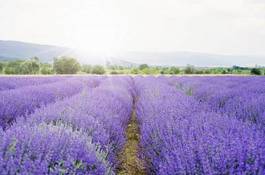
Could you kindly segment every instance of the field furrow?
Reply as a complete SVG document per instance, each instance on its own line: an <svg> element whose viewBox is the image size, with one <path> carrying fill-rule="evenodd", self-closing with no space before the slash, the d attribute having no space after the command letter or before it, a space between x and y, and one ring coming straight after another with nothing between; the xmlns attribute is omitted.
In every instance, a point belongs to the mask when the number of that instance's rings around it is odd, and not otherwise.
<svg viewBox="0 0 265 175"><path fill-rule="evenodd" d="M0 175L66 175L70 174L83 175L171 175L175 174L222 175L246 174L261 175L265 174L265 134L264 130L265 114L265 79L260 77L161 77L100 76L96 77L69 77L59 81L46 83L46 79L34 78L31 83L30 78L13 89L0 91L0 122L2 129L0 129Z"/></svg>
<svg viewBox="0 0 265 175"><path fill-rule="evenodd" d="M119 156L121 163L118 174L121 175L142 175L146 174L145 172L144 161L139 158L139 154L140 148L139 149L140 143L140 131L139 124L137 120L135 109L135 104L134 102L132 114L126 130L126 142L122 151Z"/></svg>

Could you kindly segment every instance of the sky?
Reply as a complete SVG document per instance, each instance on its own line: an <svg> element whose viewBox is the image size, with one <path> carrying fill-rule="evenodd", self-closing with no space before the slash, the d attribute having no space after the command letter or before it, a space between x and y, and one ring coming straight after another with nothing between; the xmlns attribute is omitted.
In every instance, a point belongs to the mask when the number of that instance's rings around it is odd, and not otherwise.
<svg viewBox="0 0 265 175"><path fill-rule="evenodd" d="M133 51L142 52L163 52L186 51L221 54L240 55L265 55L265 0L0 0L0 40L16 40L36 43L57 45L70 47L83 50L90 53L113 54L121 52Z"/></svg>

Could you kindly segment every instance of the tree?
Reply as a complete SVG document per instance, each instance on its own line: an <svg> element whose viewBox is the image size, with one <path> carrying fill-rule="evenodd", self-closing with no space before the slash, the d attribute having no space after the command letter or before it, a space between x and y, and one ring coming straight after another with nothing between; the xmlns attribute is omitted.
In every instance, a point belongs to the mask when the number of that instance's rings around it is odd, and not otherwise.
<svg viewBox="0 0 265 175"><path fill-rule="evenodd" d="M138 68L132 68L130 71L131 74L139 74L139 72Z"/></svg>
<svg viewBox="0 0 265 175"><path fill-rule="evenodd" d="M160 74L169 74L169 69L166 67L162 67L160 70Z"/></svg>
<svg viewBox="0 0 265 175"><path fill-rule="evenodd" d="M139 67L139 68L141 71L145 69L148 69L150 67L146 64L141 64Z"/></svg>
<svg viewBox="0 0 265 175"><path fill-rule="evenodd" d="M109 72L111 73L109 74L118 74L120 73L115 70L113 70Z"/></svg>
<svg viewBox="0 0 265 175"><path fill-rule="evenodd" d="M160 71L159 67L155 66L157 67L150 67L149 70L150 68L150 73L153 74L159 74L160 72Z"/></svg>
<svg viewBox="0 0 265 175"><path fill-rule="evenodd" d="M31 60L33 60L37 62L40 62L40 59L39 58L35 56L36 57L32 57Z"/></svg>
<svg viewBox="0 0 265 175"><path fill-rule="evenodd" d="M93 73L91 74L105 74L105 68L103 66L99 65L95 65L95 67L94 65L91 72Z"/></svg>
<svg viewBox="0 0 265 175"><path fill-rule="evenodd" d="M76 74L80 69L80 65L78 61L74 58L70 57L67 57L63 56L65 57L55 58L54 61L53 65L54 71L58 74Z"/></svg>
<svg viewBox="0 0 265 175"><path fill-rule="evenodd" d="M203 74L204 73L203 70L195 70L195 74Z"/></svg>
<svg viewBox="0 0 265 175"><path fill-rule="evenodd" d="M179 74L180 72L180 70L176 67L170 67L169 72L171 74Z"/></svg>
<svg viewBox="0 0 265 175"><path fill-rule="evenodd" d="M92 72L92 66L90 65L83 65L82 67L82 71L89 74L90 73Z"/></svg>
<svg viewBox="0 0 265 175"><path fill-rule="evenodd" d="M0 72L1 74L4 68L4 63L0 62Z"/></svg>
<svg viewBox="0 0 265 175"><path fill-rule="evenodd" d="M140 71L144 74L151 74L152 73L150 68L147 67L142 70Z"/></svg>
<svg viewBox="0 0 265 175"><path fill-rule="evenodd" d="M21 69L20 65L24 62L20 60L16 60L18 61L12 61L8 62L5 68L4 73L7 74L21 74Z"/></svg>
<svg viewBox="0 0 265 175"><path fill-rule="evenodd" d="M252 68L251 70L251 74L256 75L261 75L262 73L260 69L256 68Z"/></svg>
<svg viewBox="0 0 265 175"><path fill-rule="evenodd" d="M36 57L33 58L29 60L24 61L20 66L21 72L19 73L24 74L35 74L39 73L40 67L39 59Z"/></svg>
<svg viewBox="0 0 265 175"><path fill-rule="evenodd" d="M184 73L187 74L194 74L195 73L195 69L194 66L190 65L186 65L188 66L184 69Z"/></svg>
<svg viewBox="0 0 265 175"><path fill-rule="evenodd" d="M53 74L54 72L51 64L45 63L43 64L41 64L41 68L40 69L41 74Z"/></svg>
<svg viewBox="0 0 265 175"><path fill-rule="evenodd" d="M224 70L222 70L222 74L227 74L227 72L224 68Z"/></svg>

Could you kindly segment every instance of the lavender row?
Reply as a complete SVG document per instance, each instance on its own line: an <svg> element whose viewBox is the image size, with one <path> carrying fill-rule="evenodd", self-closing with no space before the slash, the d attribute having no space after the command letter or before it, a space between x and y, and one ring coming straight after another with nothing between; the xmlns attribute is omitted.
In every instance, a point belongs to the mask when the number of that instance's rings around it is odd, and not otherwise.
<svg viewBox="0 0 265 175"><path fill-rule="evenodd" d="M3 135L3 142L0 141L0 170L3 174L16 171L26 174L100 174L112 174L118 164L117 158L117 154L122 148L125 141L124 131L126 127L131 114L133 89L132 88L132 80L127 77L117 78L107 78L103 80L99 86L89 91L85 90L74 96L39 109L25 119L21 118L8 130ZM24 132L20 134L15 134L19 132Z"/></svg>
<svg viewBox="0 0 265 175"><path fill-rule="evenodd" d="M98 150L96 146L91 142L91 138L80 131L74 131L69 127L62 125L41 124L32 126L24 125L13 127L5 132L0 133L1 138L0 143L0 167L1 175L25 175L48 174L54 175L63 174L104 174L106 171L109 174L113 174L111 169L108 166L107 162L104 161L104 154Z"/></svg>
<svg viewBox="0 0 265 175"><path fill-rule="evenodd" d="M53 83L55 82L64 80L68 78L69 77L58 77L54 76L56 77L0 77L0 91L7 90L9 90L23 87L28 86L33 86L40 85L48 83Z"/></svg>
<svg viewBox="0 0 265 175"><path fill-rule="evenodd" d="M181 87L186 90L187 93L193 96L201 103L208 104L209 110L237 118L244 121L250 121L264 127L265 125L265 78L263 77L189 77L177 79L177 87Z"/></svg>
<svg viewBox="0 0 265 175"><path fill-rule="evenodd" d="M66 80L53 83L36 86L29 86L17 89L5 91L0 91L0 125L3 129L7 127L18 117L25 116L34 112L35 109L48 104L57 101L55 100L60 100L66 97L68 97L78 93L85 87L92 87L97 86L98 82L92 78L84 79L86 78L73 78Z"/></svg>
<svg viewBox="0 0 265 175"><path fill-rule="evenodd" d="M146 161L149 168L148 174L248 174L264 174L265 156L265 134L253 125L242 121L212 112L207 111L207 105L200 104L193 96L188 96L179 91L173 86L169 85L163 78L151 78L153 77L144 78L136 77L135 82L139 98L137 102L137 115L140 123L142 156Z"/></svg>

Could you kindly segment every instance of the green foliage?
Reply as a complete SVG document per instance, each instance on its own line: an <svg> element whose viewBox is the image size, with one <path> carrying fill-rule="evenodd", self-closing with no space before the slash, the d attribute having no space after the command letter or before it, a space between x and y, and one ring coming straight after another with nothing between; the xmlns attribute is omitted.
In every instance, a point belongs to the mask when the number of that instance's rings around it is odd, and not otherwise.
<svg viewBox="0 0 265 175"><path fill-rule="evenodd" d="M144 74L151 74L151 70L149 68L145 68L140 71Z"/></svg>
<svg viewBox="0 0 265 175"><path fill-rule="evenodd" d="M91 73L94 74L105 74L105 72L106 72L104 67L100 65L96 65L94 66L93 67Z"/></svg>
<svg viewBox="0 0 265 175"><path fill-rule="evenodd" d="M2 73L4 68L4 63L0 62L0 73Z"/></svg>
<svg viewBox="0 0 265 175"><path fill-rule="evenodd" d="M230 68L228 68L227 71L228 74L232 74L232 69Z"/></svg>
<svg viewBox="0 0 265 175"><path fill-rule="evenodd" d="M155 67L147 67L140 71L142 74L154 74L152 75L156 74L159 74L160 73L159 68Z"/></svg>
<svg viewBox="0 0 265 175"><path fill-rule="evenodd" d="M150 67L146 64L141 64L139 67L139 68L142 72L144 69L148 69Z"/></svg>
<svg viewBox="0 0 265 175"><path fill-rule="evenodd" d="M169 72L169 74L179 74L180 72L180 70L176 67L170 67Z"/></svg>
<svg viewBox="0 0 265 175"><path fill-rule="evenodd" d="M202 69L199 70L197 69L196 68L194 73L197 74L203 74L204 73Z"/></svg>
<svg viewBox="0 0 265 175"><path fill-rule="evenodd" d="M21 74L35 74L39 73L40 67L39 59L36 57L33 58L29 60L27 60L22 63L21 62L20 68Z"/></svg>
<svg viewBox="0 0 265 175"><path fill-rule="evenodd" d="M185 69L184 68L184 73L187 74L194 74L196 70L195 71L195 67L191 65L187 65Z"/></svg>
<svg viewBox="0 0 265 175"><path fill-rule="evenodd" d="M222 74L227 74L229 72L226 70L222 70Z"/></svg>
<svg viewBox="0 0 265 175"><path fill-rule="evenodd" d="M112 74L118 74L120 73L115 70L113 70L109 73Z"/></svg>
<svg viewBox="0 0 265 175"><path fill-rule="evenodd" d="M131 74L178 74L180 73L180 69L176 67L157 67L159 66L153 67L151 67L147 66L149 67L144 66L145 68L141 70L139 67L139 69L135 68L132 68L130 71Z"/></svg>
<svg viewBox="0 0 265 175"><path fill-rule="evenodd" d="M137 68L132 68L130 72L132 74L139 74L139 69Z"/></svg>
<svg viewBox="0 0 265 175"><path fill-rule="evenodd" d="M234 74L250 74L251 73L251 69L247 67L243 67L234 65L233 67L228 70L229 73Z"/></svg>
<svg viewBox="0 0 265 175"><path fill-rule="evenodd" d="M82 72L88 73L88 74L92 72L92 66L90 65L83 65L82 68Z"/></svg>
<svg viewBox="0 0 265 175"><path fill-rule="evenodd" d="M258 68L252 68L251 70L251 74L256 75L262 75L262 71Z"/></svg>
<svg viewBox="0 0 265 175"><path fill-rule="evenodd" d="M159 74L160 72L160 68L158 67L150 67L150 70L151 74Z"/></svg>
<svg viewBox="0 0 265 175"><path fill-rule="evenodd" d="M24 62L20 60L16 60L18 61L12 61L8 62L4 70L4 73L7 74L21 74L21 69L20 65Z"/></svg>
<svg viewBox="0 0 265 175"><path fill-rule="evenodd" d="M7 74L35 74L39 73L40 67L39 59L36 57L35 57L28 60L22 61L20 60L7 62L7 63L4 69L4 73Z"/></svg>
<svg viewBox="0 0 265 175"><path fill-rule="evenodd" d="M124 70L125 68L122 66L118 66L119 71L120 70Z"/></svg>
<svg viewBox="0 0 265 175"><path fill-rule="evenodd" d="M174 66L169 67L155 66L149 66L146 64L142 64L138 67L126 67L115 65L107 65L107 68L99 65L91 66L93 65L82 65L82 68L76 59L69 57L65 57L55 58L53 64L45 63L40 63L39 58L35 57L24 61L20 60L14 61L0 62L0 73L11 74L39 74L37 73L46 74L55 74L53 73L62 74L72 74L79 73L80 69L82 73L97 74L103 74L107 73L112 74L149 74L153 75L158 74L165 74L169 75L182 74L246 74L261 75L265 74L265 67L258 67L254 68L235 66L229 68L223 67L202 68L198 68L191 65L187 65L184 69Z"/></svg>
<svg viewBox="0 0 265 175"><path fill-rule="evenodd" d="M74 58L70 57L63 57L59 58L55 58L54 61L53 65L54 71L58 74L76 74L80 69L80 65L78 61Z"/></svg>
<svg viewBox="0 0 265 175"><path fill-rule="evenodd" d="M160 69L160 74L169 74L168 68L164 67Z"/></svg>
<svg viewBox="0 0 265 175"><path fill-rule="evenodd" d="M51 64L46 64L48 63L44 64L41 64L40 73L43 74L53 74L54 72Z"/></svg>
<svg viewBox="0 0 265 175"><path fill-rule="evenodd" d="M211 70L207 69L205 71L204 69L204 74L210 74L211 72Z"/></svg>

